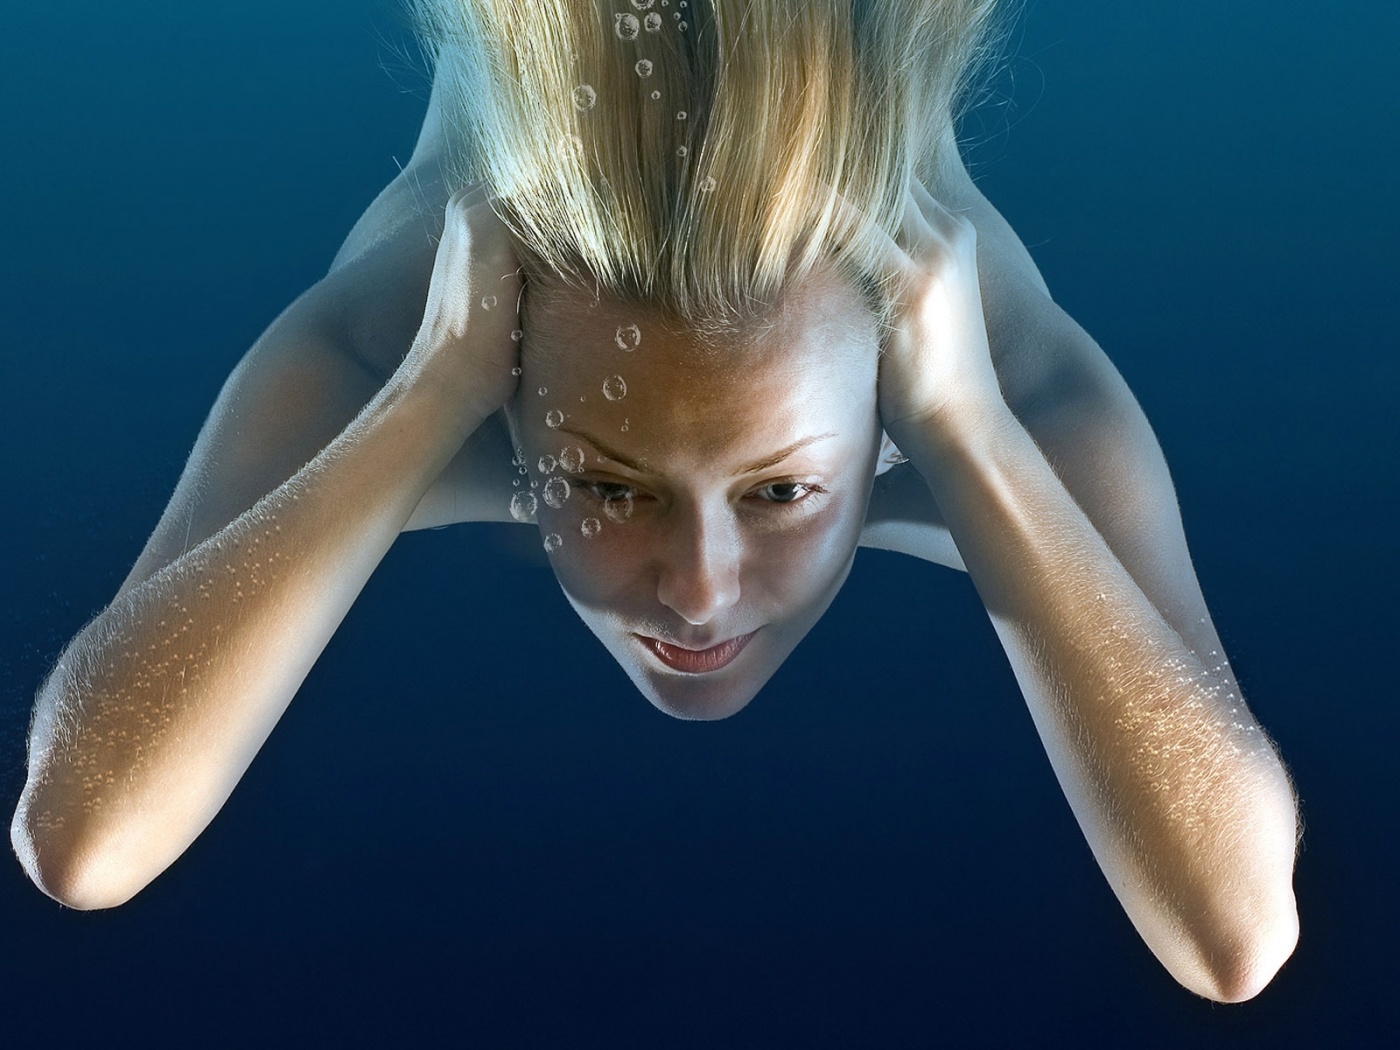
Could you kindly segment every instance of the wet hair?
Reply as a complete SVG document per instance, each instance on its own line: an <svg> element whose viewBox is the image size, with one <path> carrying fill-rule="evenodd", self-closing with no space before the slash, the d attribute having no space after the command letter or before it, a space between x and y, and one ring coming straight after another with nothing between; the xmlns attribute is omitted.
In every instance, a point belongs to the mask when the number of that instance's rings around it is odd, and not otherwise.
<svg viewBox="0 0 1400 1050"><path fill-rule="evenodd" d="M872 284L883 234L898 231L910 176L927 177L988 46L996 0L687 0L414 0L420 32L435 68L451 145L450 174L458 186L484 180L502 218L516 235L531 281L558 279L577 288L649 308L693 328L721 330L769 312L784 287L822 266L835 266L878 303Z"/></svg>

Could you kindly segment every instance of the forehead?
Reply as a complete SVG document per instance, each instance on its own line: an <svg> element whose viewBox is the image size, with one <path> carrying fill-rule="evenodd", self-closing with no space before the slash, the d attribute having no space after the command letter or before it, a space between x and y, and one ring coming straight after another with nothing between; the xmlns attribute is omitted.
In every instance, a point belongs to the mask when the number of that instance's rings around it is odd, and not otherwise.
<svg viewBox="0 0 1400 1050"><path fill-rule="evenodd" d="M737 401L802 402L813 404L843 393L842 401L873 395L878 351L878 332L875 318L854 286L834 275L816 275L793 287L762 316L726 332L698 332L652 311L566 289L551 289L531 302L524 348L525 363L534 377L568 387L570 395L605 399L604 382L618 375L626 386L629 408L664 399L678 416L735 408Z"/></svg>

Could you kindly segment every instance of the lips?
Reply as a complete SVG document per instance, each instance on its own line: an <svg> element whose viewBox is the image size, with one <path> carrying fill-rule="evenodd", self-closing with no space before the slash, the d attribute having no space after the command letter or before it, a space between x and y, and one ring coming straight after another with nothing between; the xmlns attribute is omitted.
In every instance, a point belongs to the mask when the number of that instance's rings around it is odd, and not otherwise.
<svg viewBox="0 0 1400 1050"><path fill-rule="evenodd" d="M692 674L701 674L718 670L732 662L746 646L756 632L751 632L705 649L690 649L642 635L636 635L642 642L662 663L675 670Z"/></svg>

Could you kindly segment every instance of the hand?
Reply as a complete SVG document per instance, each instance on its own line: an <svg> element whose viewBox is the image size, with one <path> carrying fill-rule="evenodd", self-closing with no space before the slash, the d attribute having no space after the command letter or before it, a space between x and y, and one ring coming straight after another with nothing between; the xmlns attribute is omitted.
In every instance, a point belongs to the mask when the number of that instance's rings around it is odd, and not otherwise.
<svg viewBox="0 0 1400 1050"><path fill-rule="evenodd" d="M523 276L509 231L491 210L483 187L475 186L454 194L447 206L443 233L435 258L422 324L402 368L413 382L427 382L439 387L454 410L460 411L469 433L504 405L513 394L518 383L519 343L511 334L517 329Z"/></svg>
<svg viewBox="0 0 1400 1050"><path fill-rule="evenodd" d="M936 432L980 418L989 409L1005 408L990 354L978 278L975 228L969 221L947 210L915 179L908 194L903 222L896 239L889 239L885 261L893 298L892 330L887 337L880 364L878 391L880 415L884 426L897 445L905 446L899 434L914 428Z"/></svg>

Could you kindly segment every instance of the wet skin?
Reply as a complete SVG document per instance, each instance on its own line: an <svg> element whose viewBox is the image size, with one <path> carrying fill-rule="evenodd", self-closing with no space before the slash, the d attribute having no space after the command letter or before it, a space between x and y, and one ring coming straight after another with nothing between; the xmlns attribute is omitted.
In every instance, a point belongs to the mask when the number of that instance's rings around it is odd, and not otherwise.
<svg viewBox="0 0 1400 1050"><path fill-rule="evenodd" d="M548 296L531 309L519 389L509 408L512 430L541 497L552 479L564 477L570 494L559 508L540 498L536 509L541 533L561 538L549 560L571 604L644 695L660 710L686 720L732 716L753 698L830 604L851 567L869 501L880 435L876 409L877 324L852 285L823 273L792 287L767 321L707 342L633 308L572 293ZM622 350L614 341L619 328L635 324L642 335L636 350ZM616 374L625 380L627 394L617 401L604 396L604 382ZM565 461L548 474L538 470L541 456ZM547 413L563 412L561 425L550 427Z"/></svg>

